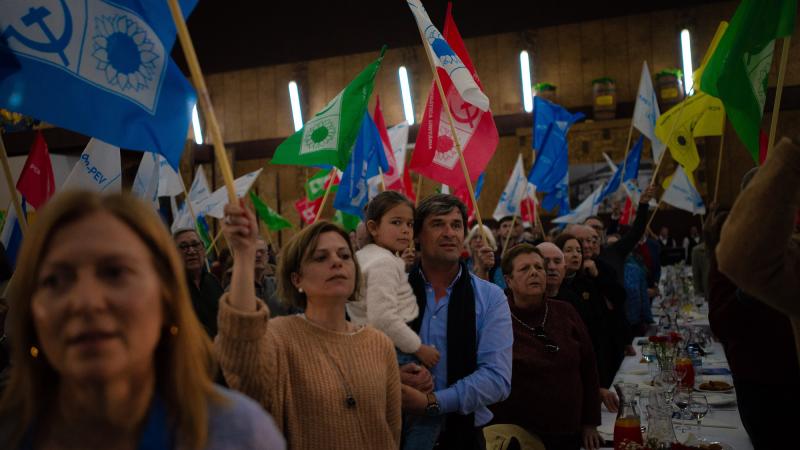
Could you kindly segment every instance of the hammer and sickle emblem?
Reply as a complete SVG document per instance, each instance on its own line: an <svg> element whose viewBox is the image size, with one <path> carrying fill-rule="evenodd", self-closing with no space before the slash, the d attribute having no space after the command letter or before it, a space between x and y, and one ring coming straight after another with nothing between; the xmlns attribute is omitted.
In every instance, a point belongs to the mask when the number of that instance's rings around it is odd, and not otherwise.
<svg viewBox="0 0 800 450"><path fill-rule="evenodd" d="M72 20L71 15L65 0L59 0L64 12L65 21L63 33L61 37L56 38L44 19L51 14L50 10L45 7L31 7L26 15L22 16L21 19L24 25L30 27L34 25L38 25L48 40L47 42L42 42L36 41L25 36L12 26L8 26L4 34L6 38L15 38L23 45L39 52L52 53L57 53L65 66L69 66L69 62L63 51L69 43L72 33Z"/></svg>
<svg viewBox="0 0 800 450"><path fill-rule="evenodd" d="M480 114L479 109L470 104L466 102L462 102L460 106L457 109L464 111L464 115L460 116L457 111L453 111L453 117L457 122L464 123L468 124L472 129L476 126L473 122L478 116Z"/></svg>

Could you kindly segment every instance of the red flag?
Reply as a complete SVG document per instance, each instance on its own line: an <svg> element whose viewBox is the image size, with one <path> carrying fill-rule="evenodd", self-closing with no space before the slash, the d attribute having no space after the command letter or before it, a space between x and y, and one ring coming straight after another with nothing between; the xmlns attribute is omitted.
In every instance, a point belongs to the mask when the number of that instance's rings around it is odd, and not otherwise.
<svg viewBox="0 0 800 450"><path fill-rule="evenodd" d="M768 148L768 136L763 131L759 131L759 165L763 164L767 156Z"/></svg>
<svg viewBox="0 0 800 450"><path fill-rule="evenodd" d="M41 131L37 131L35 138L26 161L16 185L17 189L25 198L27 202L34 206L38 210L55 192L55 183L51 160L49 155L48 148Z"/></svg>
<svg viewBox="0 0 800 450"><path fill-rule="evenodd" d="M619 225L630 225L632 221L633 209L633 205L630 197L627 197L621 216L619 220Z"/></svg>
<svg viewBox="0 0 800 450"><path fill-rule="evenodd" d="M443 108L443 103L434 81L427 102L410 165L415 172L452 187L457 190L466 184L453 138L447 115ZM444 71L439 71L443 90L454 119L454 124L471 180L474 184L493 155L499 141L499 135L490 110L485 112L464 101L451 81ZM443 36L453 50L460 58L472 75L480 88L482 86L451 14L451 7L449 3L445 23Z"/></svg>
<svg viewBox="0 0 800 450"><path fill-rule="evenodd" d="M399 172L397 162L395 158L394 150L391 145L383 116L380 107L379 97L376 95L376 103L373 118L378 130L383 146L385 155L389 165L389 170L382 173L385 189L405 193L405 188L403 180Z"/></svg>
<svg viewBox="0 0 800 450"><path fill-rule="evenodd" d="M414 191L412 180L410 174L410 167L406 166L403 173L403 182L405 189L404 193L412 202L416 202L416 195Z"/></svg>
<svg viewBox="0 0 800 450"><path fill-rule="evenodd" d="M536 203L529 197L525 197L520 204L520 216L523 222L528 222L532 226L536 226L536 216L537 210Z"/></svg>
<svg viewBox="0 0 800 450"><path fill-rule="evenodd" d="M471 200L468 189L465 185L454 192L453 195L457 197L461 202L465 204L467 208L468 224L471 224L475 219L475 209L474 205Z"/></svg>
<svg viewBox="0 0 800 450"><path fill-rule="evenodd" d="M316 200L310 202L304 197L295 202L295 207L299 214L303 222L310 225L310 224L314 223L315 219L319 212L323 197L321 197Z"/></svg>

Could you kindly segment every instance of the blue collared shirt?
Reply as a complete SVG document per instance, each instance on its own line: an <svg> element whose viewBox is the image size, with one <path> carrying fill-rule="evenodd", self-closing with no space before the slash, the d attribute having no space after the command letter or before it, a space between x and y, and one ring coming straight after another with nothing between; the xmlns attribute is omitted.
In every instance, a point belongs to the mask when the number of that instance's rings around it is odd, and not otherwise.
<svg viewBox="0 0 800 450"><path fill-rule="evenodd" d="M465 415L475 412L475 426L481 426L489 422L493 416L486 406L502 401L510 395L511 385L513 334L509 307L506 296L499 287L470 273L475 297L476 313L477 353L477 369L471 374L450 386L447 385L447 342L448 308L453 285L461 274L461 270L447 289L446 294L437 303L432 285L425 278L426 306L420 331L420 337L423 343L434 346L440 353L440 362L430 370L434 378L434 393L440 405L442 413L458 412Z"/></svg>

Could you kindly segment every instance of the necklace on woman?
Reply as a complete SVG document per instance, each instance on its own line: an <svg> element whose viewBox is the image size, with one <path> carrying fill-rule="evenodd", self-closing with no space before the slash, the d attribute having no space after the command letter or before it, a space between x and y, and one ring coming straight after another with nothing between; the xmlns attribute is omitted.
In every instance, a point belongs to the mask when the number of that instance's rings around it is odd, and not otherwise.
<svg viewBox="0 0 800 450"><path fill-rule="evenodd" d="M545 312L542 321L538 328L544 329L548 318L549 312L549 305L546 299L545 302ZM536 332L535 327L531 327L531 326L524 322L511 312L511 316L519 323L530 330Z"/></svg>

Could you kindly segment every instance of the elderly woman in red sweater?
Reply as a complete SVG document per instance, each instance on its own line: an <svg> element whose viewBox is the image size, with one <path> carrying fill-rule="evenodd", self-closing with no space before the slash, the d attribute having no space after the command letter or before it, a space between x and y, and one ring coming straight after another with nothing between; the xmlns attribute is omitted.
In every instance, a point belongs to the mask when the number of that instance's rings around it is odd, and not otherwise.
<svg viewBox="0 0 800 450"><path fill-rule="evenodd" d="M511 423L539 436L547 449L597 449L602 442L595 428L600 424L600 401L597 393L599 388L597 372L592 346L587 330L576 310L568 303L547 298L544 259L540 251L531 245L521 244L508 251L500 263L508 286L507 293L510 305L514 335L512 384L511 397L491 408L495 416L494 423Z"/></svg>

